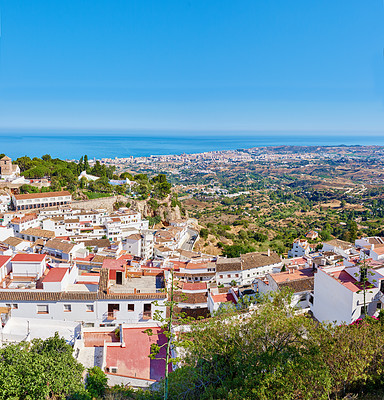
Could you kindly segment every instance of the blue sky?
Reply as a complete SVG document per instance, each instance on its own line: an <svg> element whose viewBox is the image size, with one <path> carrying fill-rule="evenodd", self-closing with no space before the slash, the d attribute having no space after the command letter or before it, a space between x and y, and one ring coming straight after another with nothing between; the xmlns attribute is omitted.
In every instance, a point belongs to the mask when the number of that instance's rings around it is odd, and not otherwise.
<svg viewBox="0 0 384 400"><path fill-rule="evenodd" d="M0 131L63 130L143 130L208 131L277 131L371 132L384 133L384 12L382 0L187 0L115 0L111 1L83 0L0 0L1 13L0 66Z"/></svg>

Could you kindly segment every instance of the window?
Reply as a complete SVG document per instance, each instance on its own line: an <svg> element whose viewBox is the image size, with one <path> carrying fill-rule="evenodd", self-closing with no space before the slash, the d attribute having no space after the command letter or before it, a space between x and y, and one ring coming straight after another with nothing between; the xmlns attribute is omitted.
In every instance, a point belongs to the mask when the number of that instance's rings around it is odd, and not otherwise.
<svg viewBox="0 0 384 400"><path fill-rule="evenodd" d="M14 309L18 309L18 304L12 304L12 308Z"/></svg>
<svg viewBox="0 0 384 400"><path fill-rule="evenodd" d="M240 274L235 274L235 278L236 276L238 279L239 275Z"/></svg>
<svg viewBox="0 0 384 400"><path fill-rule="evenodd" d="M71 305L69 304L64 304L64 312L71 312Z"/></svg>
<svg viewBox="0 0 384 400"><path fill-rule="evenodd" d="M37 305L37 313L40 314L48 314L49 312L48 305Z"/></svg>
<svg viewBox="0 0 384 400"><path fill-rule="evenodd" d="M230 278L232 276L229 274L227 274L227 278Z"/></svg>
<svg viewBox="0 0 384 400"><path fill-rule="evenodd" d="M147 319L145 320L151 319L152 316L151 311L151 304L149 303L150 304L146 303L148 304L144 304L143 315L143 319Z"/></svg>
<svg viewBox="0 0 384 400"><path fill-rule="evenodd" d="M128 311L133 312L134 310L134 304L128 304Z"/></svg>
<svg viewBox="0 0 384 400"><path fill-rule="evenodd" d="M377 309L381 309L382 308L382 304L380 303L381 302L377 303Z"/></svg>
<svg viewBox="0 0 384 400"><path fill-rule="evenodd" d="M150 313L151 309L151 304L144 304L144 312L148 312L149 311Z"/></svg>
<svg viewBox="0 0 384 400"><path fill-rule="evenodd" d="M223 277L223 275L220 275L221 280Z"/></svg>
<svg viewBox="0 0 384 400"><path fill-rule="evenodd" d="M92 304L87 304L86 307L86 311L89 312L93 312L94 310L94 305Z"/></svg>
<svg viewBox="0 0 384 400"><path fill-rule="evenodd" d="M11 308L11 304L9 303L7 303L6 306L7 308Z"/></svg>

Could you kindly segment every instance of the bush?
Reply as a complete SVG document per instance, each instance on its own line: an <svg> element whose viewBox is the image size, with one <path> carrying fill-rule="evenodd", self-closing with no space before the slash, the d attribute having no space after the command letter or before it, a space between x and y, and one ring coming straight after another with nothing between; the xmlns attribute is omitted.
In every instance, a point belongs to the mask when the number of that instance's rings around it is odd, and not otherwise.
<svg viewBox="0 0 384 400"><path fill-rule="evenodd" d="M150 226L158 224L161 222L161 217L159 215L155 215L157 216L151 217L148 218L149 224Z"/></svg>
<svg viewBox="0 0 384 400"><path fill-rule="evenodd" d="M107 384L108 378L98 366L88 369L88 375L86 379L86 387L87 391L91 396L93 398L99 398L103 396L107 388Z"/></svg>
<svg viewBox="0 0 384 400"><path fill-rule="evenodd" d="M207 239L208 237L209 232L208 229L204 228L203 227L200 231L200 237L204 239Z"/></svg>

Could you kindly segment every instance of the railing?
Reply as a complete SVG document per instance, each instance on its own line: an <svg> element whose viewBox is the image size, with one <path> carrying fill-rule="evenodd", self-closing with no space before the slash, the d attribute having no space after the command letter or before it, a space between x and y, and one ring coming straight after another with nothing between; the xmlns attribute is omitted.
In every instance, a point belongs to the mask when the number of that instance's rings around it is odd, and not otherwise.
<svg viewBox="0 0 384 400"><path fill-rule="evenodd" d="M152 317L152 312L150 311L144 311L142 315L142 319L145 320L150 320Z"/></svg>
<svg viewBox="0 0 384 400"><path fill-rule="evenodd" d="M116 311L111 311L113 312L108 312L104 314L104 315L107 320L115 320L116 318Z"/></svg>

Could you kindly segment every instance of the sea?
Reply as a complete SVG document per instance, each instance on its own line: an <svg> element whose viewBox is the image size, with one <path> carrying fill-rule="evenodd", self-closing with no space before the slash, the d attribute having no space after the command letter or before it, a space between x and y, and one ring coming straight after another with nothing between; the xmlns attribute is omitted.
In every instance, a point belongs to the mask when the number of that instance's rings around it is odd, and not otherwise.
<svg viewBox="0 0 384 400"><path fill-rule="evenodd" d="M384 145L384 133L367 134L361 133L347 134L312 132L296 134L289 132L256 132L252 133L232 132L174 132L170 133L164 132L86 132L46 132L42 133L18 132L0 132L0 153L4 153L14 159L22 156L37 157L48 154L55 158L68 159L77 159L86 154L89 159L138 157L142 156L208 152L206 151L232 150L256 147L288 145L301 146L369 145Z"/></svg>

